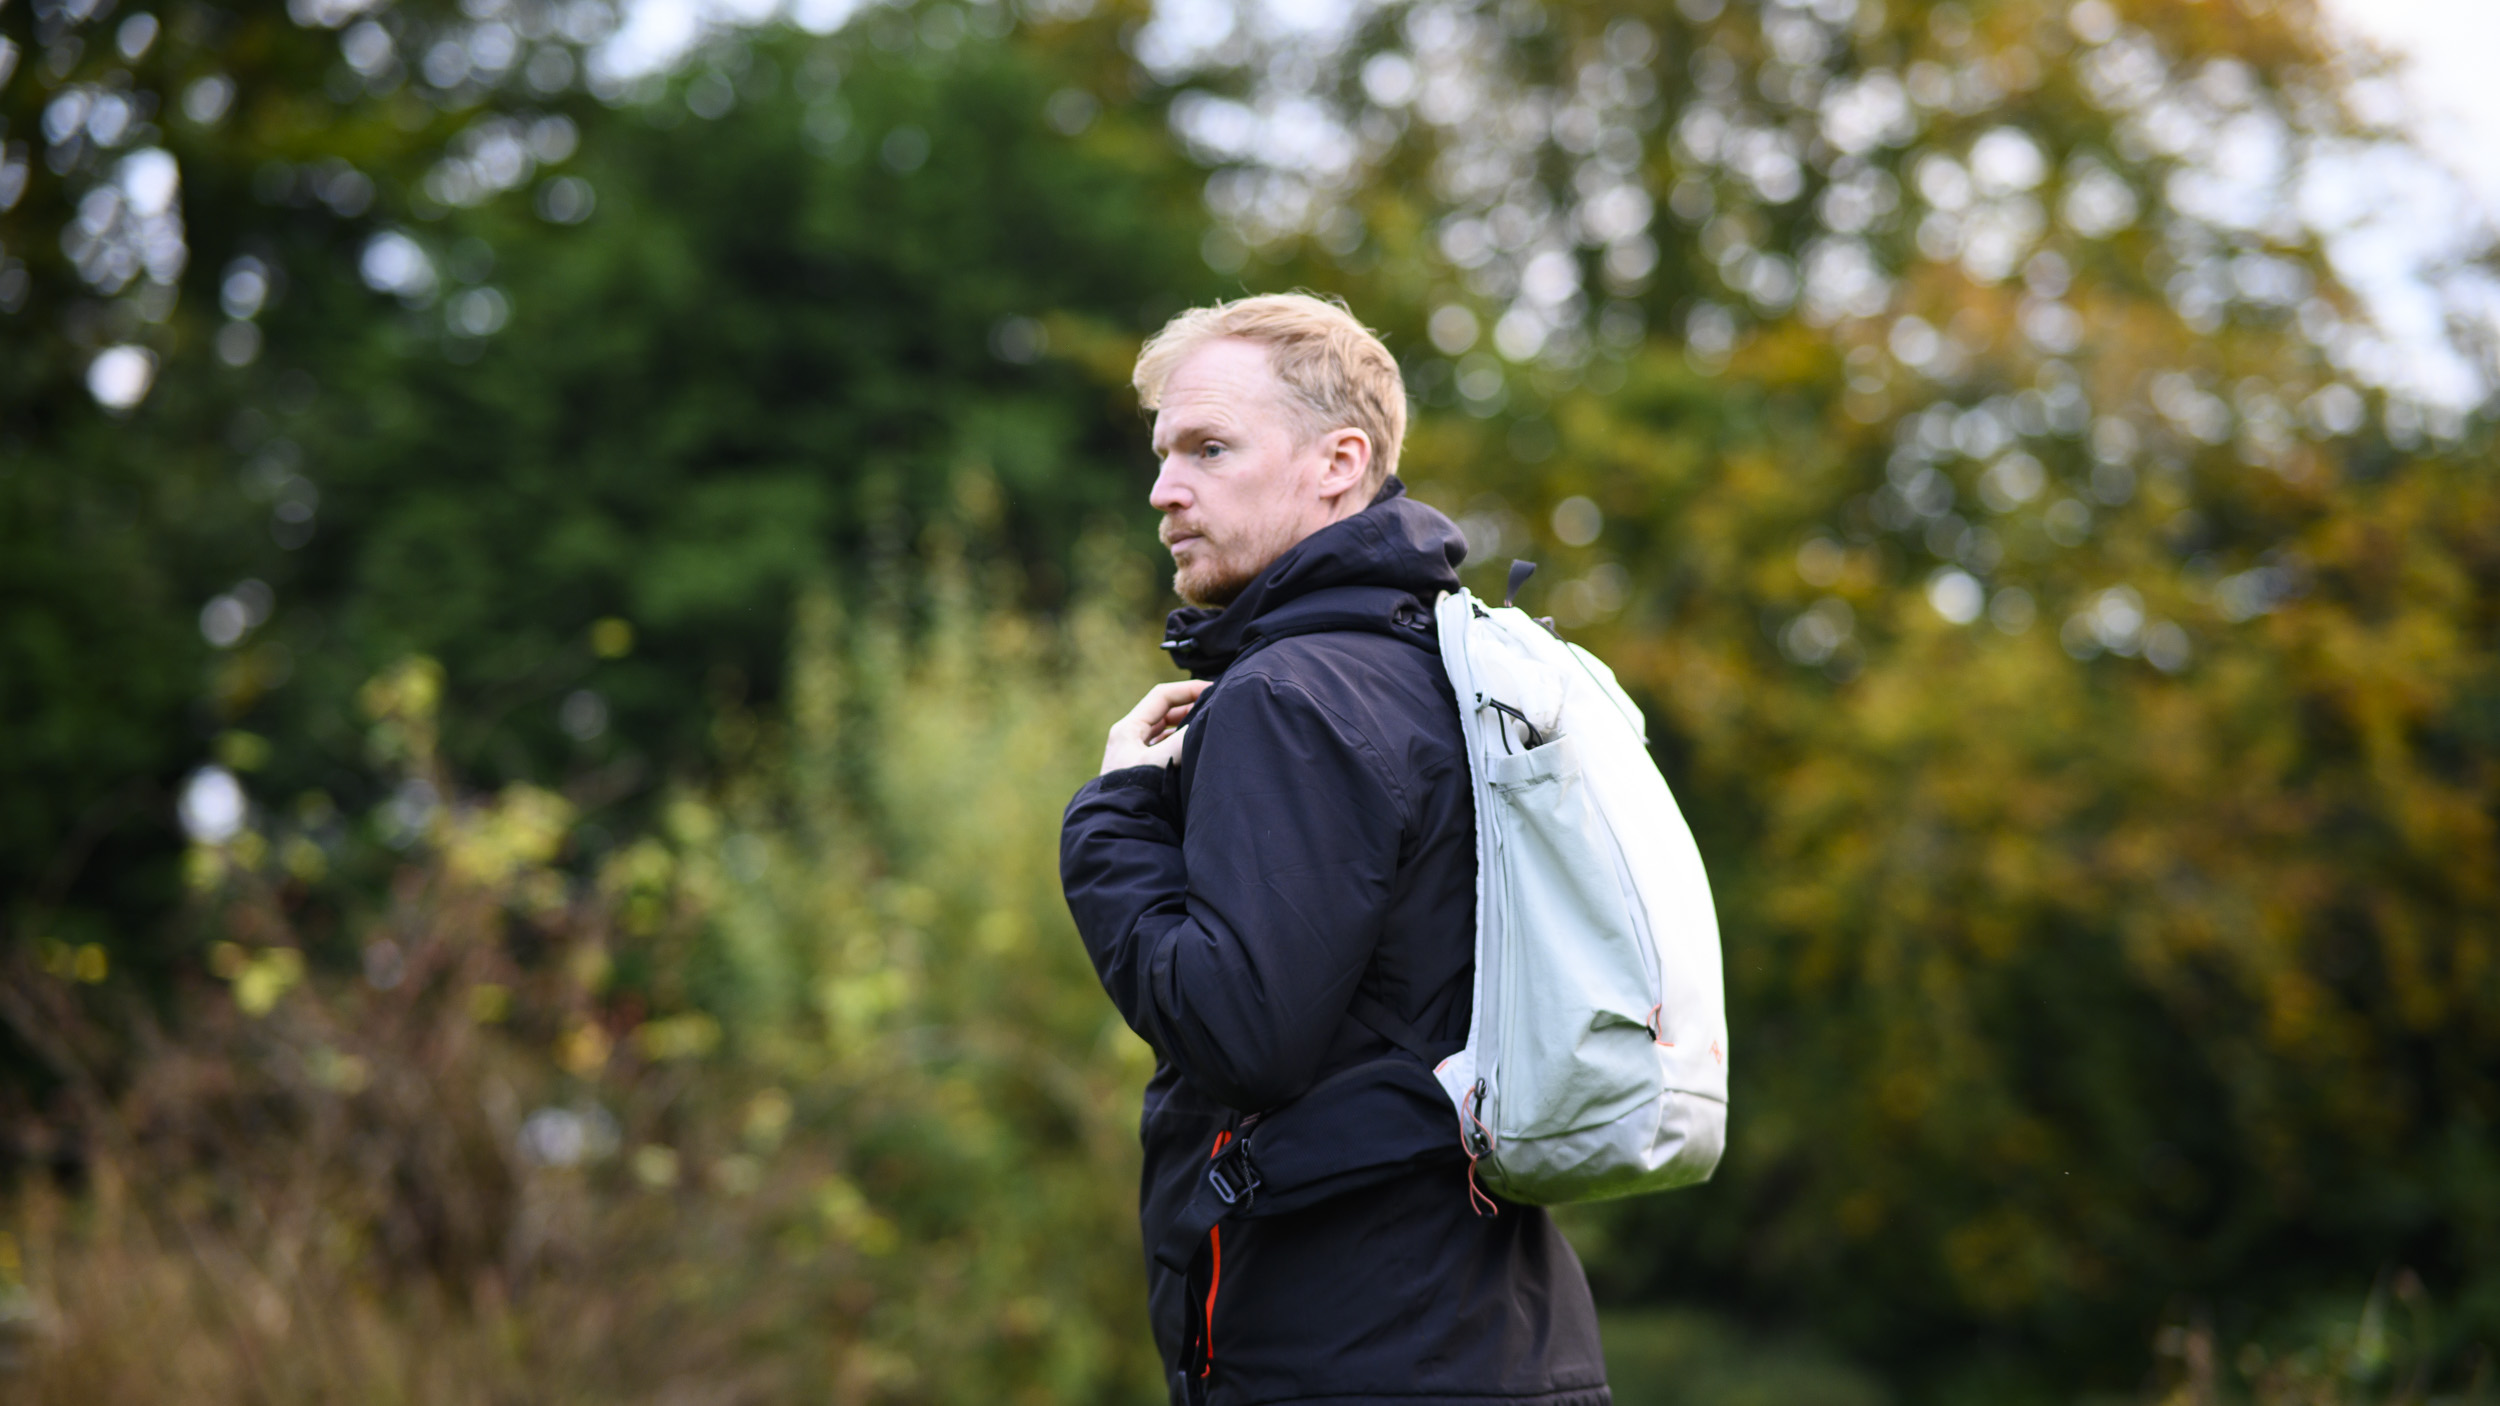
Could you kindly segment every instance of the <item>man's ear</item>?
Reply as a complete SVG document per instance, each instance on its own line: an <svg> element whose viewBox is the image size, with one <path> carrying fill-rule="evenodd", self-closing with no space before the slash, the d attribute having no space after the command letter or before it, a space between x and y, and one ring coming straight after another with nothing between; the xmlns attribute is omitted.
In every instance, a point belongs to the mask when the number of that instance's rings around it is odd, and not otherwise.
<svg viewBox="0 0 2500 1406"><path fill-rule="evenodd" d="M1330 432L1323 438L1322 447L1327 457L1317 486L1321 497L1326 500L1337 500L1357 489L1367 476L1372 460L1372 446L1365 431L1347 426Z"/></svg>

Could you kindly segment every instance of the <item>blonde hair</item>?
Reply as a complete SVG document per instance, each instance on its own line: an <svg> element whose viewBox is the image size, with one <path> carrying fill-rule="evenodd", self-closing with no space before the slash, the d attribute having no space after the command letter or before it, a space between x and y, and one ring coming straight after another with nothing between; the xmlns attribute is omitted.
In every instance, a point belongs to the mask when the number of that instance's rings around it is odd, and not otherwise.
<svg viewBox="0 0 2500 1406"><path fill-rule="evenodd" d="M1141 348L1132 379L1145 410L1157 410L1167 378L1185 357L1210 341L1233 338L1266 346L1271 367L1300 409L1306 436L1348 427L1361 430L1371 442L1371 465L1363 486L1368 497L1395 471L1408 413L1399 365L1376 334L1362 325L1341 301L1299 293L1254 296L1183 311Z"/></svg>

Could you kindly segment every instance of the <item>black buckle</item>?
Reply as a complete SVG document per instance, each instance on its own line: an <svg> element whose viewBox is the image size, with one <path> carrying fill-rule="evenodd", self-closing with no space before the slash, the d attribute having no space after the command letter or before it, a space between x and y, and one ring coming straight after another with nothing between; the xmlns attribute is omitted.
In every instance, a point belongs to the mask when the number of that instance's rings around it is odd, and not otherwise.
<svg viewBox="0 0 2500 1406"><path fill-rule="evenodd" d="M1220 1201L1228 1207L1247 1208L1263 1183L1247 1157L1247 1149L1237 1138L1228 1149L1211 1162L1207 1174L1208 1182Z"/></svg>

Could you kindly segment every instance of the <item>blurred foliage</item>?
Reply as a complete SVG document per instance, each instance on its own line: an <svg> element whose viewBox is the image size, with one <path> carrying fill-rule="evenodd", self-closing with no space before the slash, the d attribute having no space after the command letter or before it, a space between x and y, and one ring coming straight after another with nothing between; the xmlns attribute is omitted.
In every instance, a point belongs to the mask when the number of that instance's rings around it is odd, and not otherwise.
<svg viewBox="0 0 2500 1406"><path fill-rule="evenodd" d="M2293 0L1386 5L1315 26L1230 8L875 6L835 32L722 31L662 78L604 73L600 5L329 6L296 11L168 9L146 43L93 6L0 7L10 197L0 215L0 844L13 1152L30 1188L14 1213L60 1399L157 1394L69 1331L145 1281L155 1333L215 1344L215 1275L245 1263L337 1352L258 1376L248 1332L211 1375L263 1394L333 1395L448 1333L440 1393L636 1394L717 1369L727 1398L831 1379L863 1398L1088 1400L1149 1389L1128 1213L1137 1050L1103 1008L1056 905L1050 837L1096 732L1149 678L1145 454L1124 379L1135 340L1174 306L1238 287L1337 290L1390 337L1419 403L1405 476L1467 528L1476 564L1539 559L1527 602L1605 655L1636 694L1713 870L1728 949L1738 1119L1711 1186L1568 1217L1603 1299L1625 1399L2417 1401L2483 1390L2499 1325L2500 497L2489 418L2379 389L2389 364L2295 192L2397 138L2364 117L2370 73ZM615 1128L616 1149L556 1171L532 1161L531 1109ZM145 149L179 162L181 259L147 200ZM408 1192L374 1176L433 1158L475 1182ZM175 797L241 828L184 849ZM183 117L203 80L231 74L226 112Z"/></svg>
<svg viewBox="0 0 2500 1406"><path fill-rule="evenodd" d="M302 928L306 885L286 854L313 837L283 820L189 855L207 967L175 999L176 1040L127 1052L54 981L16 971L0 1007L68 1075L90 1146L75 1201L37 1179L0 1220L1 1278L36 1307L21 1323L11 1400L782 1401L1150 1400L1161 1394L1133 1251L1134 1121L1148 1054L1100 1001L1067 926L1051 847L1064 775L1085 766L1097 719L1148 682L1106 581L1056 627L974 610L970 571L942 553L919 651L891 625L844 626L821 587L801 598L786 720L755 728L732 781L671 794L658 830L586 863L572 806L541 788L464 789L430 745L442 671L421 659L376 680L371 730L404 773L440 793L370 909L325 947Z"/></svg>
<svg viewBox="0 0 2500 1406"><path fill-rule="evenodd" d="M2165 1326L2156 1338L2156 1370L2149 1398L2167 1406L2246 1401L2254 1406L2342 1406L2346 1403L2480 1403L2495 1395L2491 1355L2480 1353L2454 1393L2433 1390L2445 1351L2437 1313L2417 1276L2401 1271L2358 1300L2321 1301L2279 1328L2270 1338L2250 1337L2232 1346L2219 1336L2209 1315L2199 1312Z"/></svg>
<svg viewBox="0 0 2500 1406"><path fill-rule="evenodd" d="M1093 61L1073 39L1010 48L975 32L942 49L867 23L833 38L724 39L685 75L614 94L615 113L582 94L432 88L348 69L364 20L326 46L274 13L252 23L202 10L128 65L96 21L68 70L107 90L237 59L235 108L206 127L166 113L162 138L182 164L187 248L174 285L139 277L110 301L59 259L37 262L0 425L13 613L1 645L11 744L0 812L15 932L91 937L167 907L174 784L219 735L279 739L246 754L264 791L362 807L360 737L343 702L380 663L412 650L443 659L459 693L448 750L483 781L572 779L591 807L644 797L670 769L708 764L711 708L773 695L796 584L821 573L855 581L958 510L1005 525L1040 605L1059 599L1080 533L1114 507L1138 514L1135 406L1102 393L1103 362L1213 282L1195 254L1195 178L1138 113L1065 115ZM7 218L7 249L78 222L134 158L70 151ZM161 359L137 415L95 407L73 374L114 352ZM86 80L45 89L20 80L3 95L26 131ZM425 54L426 12L391 10L399 54Z"/></svg>
<svg viewBox="0 0 2500 1406"><path fill-rule="evenodd" d="M1868 1406L1881 1406L1889 1399L1881 1385L1867 1373L1835 1359L1827 1348L1810 1340L1781 1341L1749 1335L1721 1317L1692 1309L1607 1314L1602 1321L1610 1389L1621 1406Z"/></svg>

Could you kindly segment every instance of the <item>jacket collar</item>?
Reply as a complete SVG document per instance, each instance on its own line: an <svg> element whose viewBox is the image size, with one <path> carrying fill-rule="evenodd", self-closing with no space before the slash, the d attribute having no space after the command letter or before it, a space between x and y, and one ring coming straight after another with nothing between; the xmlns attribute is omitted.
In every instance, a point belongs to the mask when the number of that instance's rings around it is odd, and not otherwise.
<svg viewBox="0 0 2500 1406"><path fill-rule="evenodd" d="M1392 475L1365 509L1312 533L1268 564L1231 604L1221 608L1189 607L1170 612L1163 649L1195 678L1214 679L1261 636L1308 612L1333 614L1351 609L1388 616L1401 607L1430 607L1442 591L1459 589L1457 567L1466 554L1465 538L1444 514L1405 495L1404 484Z"/></svg>

